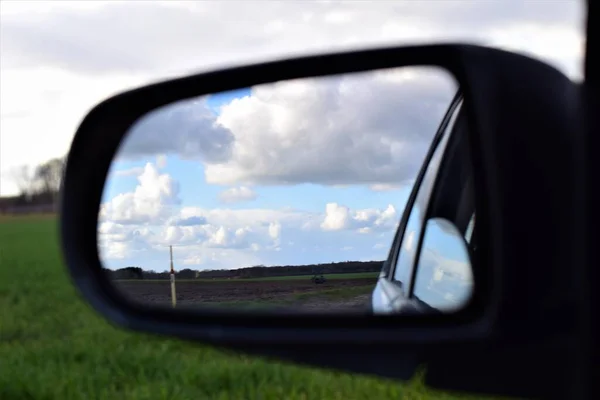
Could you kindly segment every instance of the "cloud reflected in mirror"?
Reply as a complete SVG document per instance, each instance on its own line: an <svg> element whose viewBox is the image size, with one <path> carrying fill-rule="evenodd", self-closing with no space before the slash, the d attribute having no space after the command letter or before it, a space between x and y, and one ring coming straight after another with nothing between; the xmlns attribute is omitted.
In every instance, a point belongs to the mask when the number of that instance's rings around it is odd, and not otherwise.
<svg viewBox="0 0 600 400"><path fill-rule="evenodd" d="M281 307L310 311L369 311L371 294L391 244L415 178L434 135L458 88L453 77L442 68L415 67L281 82L181 101L155 111L140 119L130 130L113 163L106 184L98 222L100 259L116 285L131 299L155 306L172 306L170 245L172 245L176 307L219 306L250 308Z"/></svg>
<svg viewBox="0 0 600 400"><path fill-rule="evenodd" d="M473 294L473 275L467 243L455 226L447 220L440 218L433 218L427 221L417 269L413 292L415 297L428 306L440 311L450 312L463 308ZM465 237L470 240L473 227L470 223ZM470 221L474 222L474 218Z"/></svg>

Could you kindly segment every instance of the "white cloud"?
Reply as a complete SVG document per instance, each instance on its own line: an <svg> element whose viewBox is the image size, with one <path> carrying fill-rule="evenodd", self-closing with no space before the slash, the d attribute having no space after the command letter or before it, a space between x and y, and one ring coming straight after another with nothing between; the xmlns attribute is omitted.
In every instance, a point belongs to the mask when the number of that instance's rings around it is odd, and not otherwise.
<svg viewBox="0 0 600 400"><path fill-rule="evenodd" d="M269 235L273 241L277 244L279 243L281 232L281 224L277 221L269 224L268 231Z"/></svg>
<svg viewBox="0 0 600 400"><path fill-rule="evenodd" d="M328 203L326 206L326 215L324 220L321 224L321 228L324 230L330 230L332 231L345 229L349 226L351 218L349 207L341 206L336 203Z"/></svg>
<svg viewBox="0 0 600 400"><path fill-rule="evenodd" d="M229 156L232 142L234 138L228 130L217 124L214 115L206 105L205 99L199 99L174 103L148 113L134 124L123 141L116 157L121 160L126 159L144 158L151 156L170 154L177 154L184 158L198 159L210 163L219 163L225 161Z"/></svg>
<svg viewBox="0 0 600 400"><path fill-rule="evenodd" d="M200 207L183 207L179 212L169 223L177 225L181 220L188 220L192 218L197 218L213 225L218 225L244 227L260 226L266 230L271 223L278 222L287 226L301 226L306 221L317 219L321 215L297 210L253 208L239 209L207 209Z"/></svg>
<svg viewBox="0 0 600 400"><path fill-rule="evenodd" d="M374 230L390 230L395 228L399 221L399 217L393 205L389 205L385 210L367 209L357 210L353 212L347 207L336 203L327 203L325 210L325 216L320 226L325 231L335 231L352 229L362 233L370 233Z"/></svg>
<svg viewBox="0 0 600 400"><path fill-rule="evenodd" d="M221 113L216 120L203 99L181 102L156 111L139 121L129 134L119 154L119 159L165 152L202 161L205 165L205 175L208 183L223 184L279 184L316 183L330 185L349 185L373 183L373 190L390 190L413 180L433 136L457 89L453 77L444 70L424 67L392 70L325 78L295 80L254 87L251 96L235 99L221 108ZM226 191L220 199L231 203L239 198L251 199L253 195L246 187Z"/></svg>
<svg viewBox="0 0 600 400"><path fill-rule="evenodd" d="M255 192L251 189L242 185L241 187L236 187L225 190L219 194L219 199L224 203L235 203L254 200L258 197Z"/></svg>
<svg viewBox="0 0 600 400"><path fill-rule="evenodd" d="M473 277L471 264L469 263L468 258L461 260L452 259L440 253L439 249L429 247L423 249L419 261L419 267L415 282L415 295L422 300L435 307L439 305L444 308L448 306L447 301L450 300L454 303L453 306L461 306L466 299L471 295L473 284Z"/></svg>
<svg viewBox="0 0 600 400"><path fill-rule="evenodd" d="M191 265L193 266L202 264L203 260L204 260L203 257L196 255L190 255L183 259L182 263L185 265Z"/></svg>
<svg viewBox="0 0 600 400"><path fill-rule="evenodd" d="M238 99L223 107L217 123L230 131L233 137L228 158L217 163L206 163L206 179L208 183L225 184L243 183L250 184L289 184L309 182L331 185L336 184L384 183L391 184L404 183L413 179L436 128L457 89L453 79L447 72L437 69L421 68L409 75L409 69L403 69L390 73L373 73L346 75L339 77L296 80L254 87L251 96Z"/></svg>
<svg viewBox="0 0 600 400"><path fill-rule="evenodd" d="M577 28L583 11L583 2L575 0L546 2L509 0L500 2L443 1L401 2L261 2L259 8L253 2L184 2L174 5L169 2L107 2L86 6L75 2L33 7L18 6L12 3L3 4L2 29L7 38L3 44L11 59L1 61L8 66L28 67L33 64L50 64L88 73L109 73L115 71L181 71L228 63L238 63L253 59L360 45L387 44L410 41L472 39L491 40L497 30L505 26L531 24ZM151 25L162 29L147 29Z"/></svg>
<svg viewBox="0 0 600 400"><path fill-rule="evenodd" d="M261 259L251 252L234 249L210 249L199 247L177 248L177 253L180 254L179 258L187 268L200 269L231 269L255 266L261 264ZM176 260L178 265L180 260Z"/></svg>
<svg viewBox="0 0 600 400"><path fill-rule="evenodd" d="M170 216L171 211L171 207L180 203L179 194L179 185L167 174L160 174L153 164L147 163L142 173L138 177L138 184L134 191L117 195L108 202L103 204L100 211L100 216L102 220L106 220L123 224L140 224L164 220Z"/></svg>
<svg viewBox="0 0 600 400"><path fill-rule="evenodd" d="M386 184L375 184L370 186L370 189L373 191L379 192L395 190L399 189L401 187L400 185Z"/></svg>
<svg viewBox="0 0 600 400"><path fill-rule="evenodd" d="M217 230L211 237L210 240L211 244L214 244L220 246L227 244L228 240L228 233L225 229L225 228L221 226Z"/></svg>
<svg viewBox="0 0 600 400"><path fill-rule="evenodd" d="M147 82L188 72L292 55L378 45L393 45L439 41L469 41L524 51L551 63L574 77L581 77L583 30L585 6L583 1L416 1L387 2L261 2L259 7L250 2L46 2L3 2L0 17L0 82L1 92L0 195L14 193L17 189L7 172L22 164L32 165L66 153L76 127L86 111L109 94Z"/></svg>
<svg viewBox="0 0 600 400"><path fill-rule="evenodd" d="M473 276L467 247L461 233L457 232L452 222L442 219L433 219L427 223L418 265L418 270L415 281L415 295L432 306L447 308L449 300L454 303L453 307L462 305L472 292ZM409 240L411 244L407 244L407 250L413 251L417 238L411 236Z"/></svg>
<svg viewBox="0 0 600 400"><path fill-rule="evenodd" d="M131 168L122 170L116 170L112 173L116 176L137 176L144 172L144 168L142 167L135 167Z"/></svg>
<svg viewBox="0 0 600 400"><path fill-rule="evenodd" d="M163 169L166 167L167 163L167 156L163 154L161 154L157 156L156 161L156 165L158 169Z"/></svg>
<svg viewBox="0 0 600 400"><path fill-rule="evenodd" d="M237 209L220 208L214 209L178 206L179 183L167 173L160 173L154 164L148 162L138 177L138 185L130 192L119 193L102 203L98 227L100 256L107 266L121 266L125 263L154 265L162 258L169 245L177 249L179 263L197 268L238 268L252 261L252 265L273 263L275 259L282 263L300 263L295 253L306 246L315 248L332 241L331 233L323 230L334 231L336 244L330 250L345 248L359 251L363 247L371 252L381 240L380 233L393 233L398 219L396 209L391 205L381 209L352 209L336 203L327 204L324 212L310 212L285 207L278 209L256 208ZM343 210L343 222L330 221L337 210ZM275 253L285 254L273 259Z"/></svg>
<svg viewBox="0 0 600 400"><path fill-rule="evenodd" d="M126 226L104 221L100 223L98 246L101 260L108 259L115 259L120 260L132 257L135 259L140 253L144 253L152 248L152 243L155 236L154 232L149 228L137 226Z"/></svg>

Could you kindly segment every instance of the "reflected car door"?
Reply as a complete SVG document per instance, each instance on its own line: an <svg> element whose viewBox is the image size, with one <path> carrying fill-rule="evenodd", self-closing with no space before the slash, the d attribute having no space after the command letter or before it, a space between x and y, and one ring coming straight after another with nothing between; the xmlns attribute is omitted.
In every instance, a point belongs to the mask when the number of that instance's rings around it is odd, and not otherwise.
<svg viewBox="0 0 600 400"><path fill-rule="evenodd" d="M379 314L417 311L409 298L409 287L412 277L416 251L429 199L448 140L460 111L462 103L462 97L460 93L455 97L439 127L411 193L409 198L387 259L384 264L376 285L372 294L372 312Z"/></svg>
<svg viewBox="0 0 600 400"><path fill-rule="evenodd" d="M436 178L435 187L429 196L426 213L427 220L418 240L418 248L412 274L410 292L413 306L428 311L451 312L460 309L467 304L473 292L473 270L476 266L471 256L474 251L473 243L476 238L474 178L469 144L469 126L464 115L460 115L453 127L443 162Z"/></svg>

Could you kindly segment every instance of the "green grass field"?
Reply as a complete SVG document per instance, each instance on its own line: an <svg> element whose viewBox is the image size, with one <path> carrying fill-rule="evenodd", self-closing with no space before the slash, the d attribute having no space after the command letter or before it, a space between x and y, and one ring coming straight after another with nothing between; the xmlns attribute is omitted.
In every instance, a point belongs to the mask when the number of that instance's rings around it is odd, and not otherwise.
<svg viewBox="0 0 600 400"><path fill-rule="evenodd" d="M182 341L129 332L111 325L89 308L79 297L66 274L58 247L56 222L51 218L3 218L0 224L0 399L111 399L405 399L450 399L467 397L429 391L417 380L404 384L375 378L297 366L220 351L212 348Z"/></svg>

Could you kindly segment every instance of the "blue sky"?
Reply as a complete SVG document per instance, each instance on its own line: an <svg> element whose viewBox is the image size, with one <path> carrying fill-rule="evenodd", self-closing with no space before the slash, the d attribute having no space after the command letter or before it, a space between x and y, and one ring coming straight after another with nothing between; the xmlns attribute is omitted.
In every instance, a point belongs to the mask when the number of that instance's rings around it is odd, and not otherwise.
<svg viewBox="0 0 600 400"><path fill-rule="evenodd" d="M353 209L374 208L385 208L388 204L403 205L407 200L410 193L409 187L398 190L376 192L369 189L368 185L341 187L335 188L312 184L304 184L284 187L263 186L253 188L259 197L250 203L232 204L228 207L241 209L250 207L268 208L289 207L317 212L322 211L325 204L331 201L334 194L336 201ZM207 184L204 179L204 168L201 162L182 159L176 156L167 156L167 162L163 172L175 177L179 181L182 201L182 207L191 206L202 206L212 209L223 205L219 203L218 194L228 186L212 185ZM220 108L233 100L251 95L251 88L237 90L211 95L206 98L207 105L217 116L220 112ZM137 184L137 176L127 176L111 180L106 184L104 198L111 198L120 193L131 191ZM120 171L142 168L148 162L156 162L151 157L143 160L133 161L117 161L112 165L113 170Z"/></svg>
<svg viewBox="0 0 600 400"><path fill-rule="evenodd" d="M170 175L179 183L180 207L201 207L205 209L226 209L243 211L247 209L276 209L289 208L300 211L323 214L327 203L334 201L353 210L370 209L384 209L391 203L400 213L410 194L410 187L386 191L374 191L365 186L335 187L311 184L280 186L252 186L257 199L238 203L224 204L219 200L219 195L227 186L207 184L204 179L204 166L197 161L183 160L176 156L167 156L165 166L159 173ZM267 265L280 265L355 260L385 259L395 230L390 229L377 235L364 235L351 232L325 232L316 236L311 233L294 232L293 236L294 248L287 251L271 252L263 256L263 263ZM138 184L137 175L113 176L106 185L104 197L106 201L120 194L133 191ZM114 171L124 171L142 167L153 159L134 161L120 161L113 166ZM129 258L122 260L112 260L108 264L116 268L137 263L136 259ZM286 227L282 226L282 249L286 249L289 240L285 240ZM152 269L160 269L161 261L144 262ZM210 268L210 266L180 266L180 268Z"/></svg>
<svg viewBox="0 0 600 400"><path fill-rule="evenodd" d="M250 207L275 209L281 207L290 207L310 211L321 212L327 202L332 201L332 195L336 201L353 209L374 208L385 208L388 204L403 205L407 200L410 193L410 188L406 187L396 190L382 191L372 191L367 185L342 187L330 187L312 184L284 186L258 186L252 187L258 196L256 200L247 202L227 205L228 208L241 209ZM197 161L183 160L176 156L166 156L166 166L160 171L175 177L179 183L182 202L181 207L198 206L209 208L223 207L218 198L218 194L229 186L211 185L205 182L203 165ZM134 189L138 182L135 175L114 177L108 181L105 190L104 198L109 199L121 193L129 192ZM113 171L124 171L144 167L147 162L156 162L152 159L134 161L118 161L112 165Z"/></svg>
<svg viewBox="0 0 600 400"><path fill-rule="evenodd" d="M175 156L166 157L166 165L161 172L168 174L176 179L180 186L181 207L224 208L242 210L249 208L268 209L277 209L288 207L299 210L320 213L324 211L325 204L333 200L352 209L386 208L389 204L393 204L399 212L398 220L410 194L411 186L406 186L396 190L382 191L373 191L367 186L360 186L337 188L311 184L283 186L256 186L252 188L258 197L253 201L223 205L217 196L227 187L207 184L204 179L204 168L198 161L182 160ZM289 253L283 252L273 253L264 259L269 265L354 260L366 260L371 256L380 255L380 260L386 256L393 236L393 230L389 230L383 237L368 237L361 235L360 241L366 245L356 247L356 235L349 232L334 232L316 239L309 234L303 236L304 245ZM456 246L456 242L449 240L448 236L439 228L429 232L427 242L430 248L437 250L441 256L458 261L466 261L464 251ZM110 199L121 193L133 191L138 182L136 176L121 176L113 178L106 187L105 198ZM115 170L126 170L143 167L147 161L121 161L114 165ZM373 246L380 244L378 251L373 251ZM118 261L115 266L122 264Z"/></svg>
<svg viewBox="0 0 600 400"><path fill-rule="evenodd" d="M236 98L240 98L251 95L251 88L244 88L242 89L214 94L207 97L206 101L209 107L216 115L220 114L220 107L225 104L229 103Z"/></svg>
<svg viewBox="0 0 600 400"><path fill-rule="evenodd" d="M176 268L208 269L235 268L257 265L292 265L355 260L382 260L386 257L412 187L408 184L383 190L372 187L375 182L338 186L314 183L267 185L263 184L245 185L240 182L206 183L207 165L200 159L191 157L183 158L173 153L164 155L158 151L153 155L119 158L114 162L105 190L103 203L111 207L114 219L103 218L100 228L112 242L101 243L101 257L108 268L117 268L132 265L155 270L165 270L169 244L174 246ZM253 94L249 88L205 97L203 103L218 119L222 106ZM440 255L461 261L465 253L446 244L452 243L439 232L429 237L429 243L434 243ZM253 192L251 196L235 202L224 202L222 196L225 191L242 189ZM266 117L244 111L242 126ZM359 172L381 160L365 158ZM392 120L392 132L402 131L401 125ZM180 223L193 213L195 224ZM298 122L301 126L310 115L301 115ZM185 140L192 140L197 131L193 131ZM381 116L380 109L375 106L375 116ZM143 171L147 175L144 182L139 179ZM166 200L180 200L176 206ZM361 157L373 149L367 148L366 153L356 153ZM204 121L204 129L213 129ZM423 152L428 146L414 149ZM399 169L398 176L407 177ZM436 124L430 122L432 133ZM441 120L441 116L436 116L433 121ZM452 88L448 98L455 94ZM168 136L177 132L166 132Z"/></svg>

